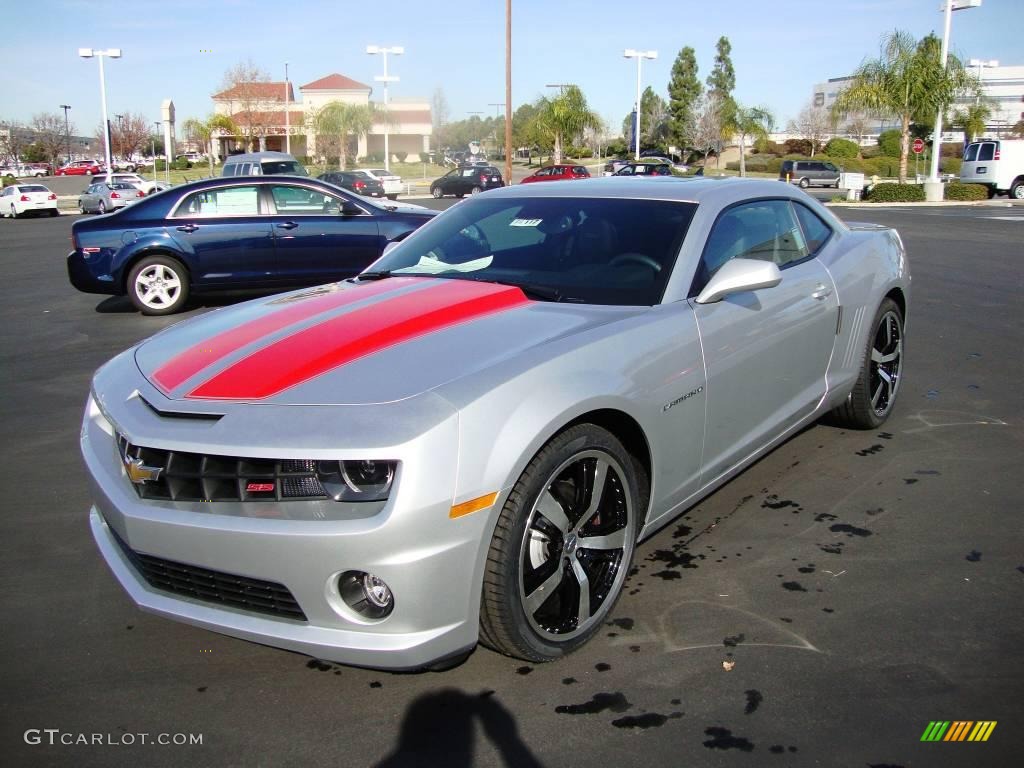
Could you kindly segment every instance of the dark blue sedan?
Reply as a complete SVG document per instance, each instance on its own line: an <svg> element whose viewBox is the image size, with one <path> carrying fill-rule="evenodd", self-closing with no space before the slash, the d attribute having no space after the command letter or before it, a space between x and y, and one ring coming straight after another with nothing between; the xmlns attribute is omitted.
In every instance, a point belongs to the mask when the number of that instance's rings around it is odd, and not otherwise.
<svg viewBox="0 0 1024 768"><path fill-rule="evenodd" d="M379 257L387 243L401 240L437 213L417 206L379 204L351 194L331 184L302 177L258 176L209 179L177 187L144 199L116 213L75 222L72 231L73 251L67 256L70 283L82 292L128 296L143 314L162 315L180 311L190 294L225 290L285 288L319 284L354 276Z"/></svg>

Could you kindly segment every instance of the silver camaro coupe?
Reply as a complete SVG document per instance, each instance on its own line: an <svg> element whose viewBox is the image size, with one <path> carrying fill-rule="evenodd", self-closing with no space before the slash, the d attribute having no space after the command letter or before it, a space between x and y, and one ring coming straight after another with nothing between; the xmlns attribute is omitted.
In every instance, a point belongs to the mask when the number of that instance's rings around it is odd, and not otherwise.
<svg viewBox="0 0 1024 768"><path fill-rule="evenodd" d="M223 633L347 664L394 669L439 668L461 659L479 642L508 655L537 662L555 659L581 646L600 628L621 592L637 544L798 430L826 414L851 427L875 428L889 416L900 386L911 276L901 239L891 228L844 224L803 192L777 182L739 179L607 179L560 185L522 185L491 191L459 203L389 250L358 278L224 308L174 326L114 358L96 373L81 432L82 451L93 482L92 533L115 577L143 610Z"/></svg>

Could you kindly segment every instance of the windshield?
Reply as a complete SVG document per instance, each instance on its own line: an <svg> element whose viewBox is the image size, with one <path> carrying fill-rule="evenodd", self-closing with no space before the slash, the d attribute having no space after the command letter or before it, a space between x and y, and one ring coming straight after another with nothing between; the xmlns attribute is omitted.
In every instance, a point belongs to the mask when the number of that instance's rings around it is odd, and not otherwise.
<svg viewBox="0 0 1024 768"><path fill-rule="evenodd" d="M561 301L616 305L653 305L659 303L696 206L690 203L651 200L587 198L500 198L468 200L453 207L403 242L372 266L375 273L406 274L489 281L522 286L537 297Z"/></svg>

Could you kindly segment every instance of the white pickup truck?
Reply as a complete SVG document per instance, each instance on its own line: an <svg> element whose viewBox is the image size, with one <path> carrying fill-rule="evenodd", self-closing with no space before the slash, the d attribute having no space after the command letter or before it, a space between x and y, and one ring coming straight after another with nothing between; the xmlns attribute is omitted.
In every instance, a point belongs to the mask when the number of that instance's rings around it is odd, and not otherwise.
<svg viewBox="0 0 1024 768"><path fill-rule="evenodd" d="M986 139L969 144L966 148L960 172L960 181L964 183L984 184L989 190L990 197L1000 194L1006 194L1013 199L1024 200L1024 140Z"/></svg>

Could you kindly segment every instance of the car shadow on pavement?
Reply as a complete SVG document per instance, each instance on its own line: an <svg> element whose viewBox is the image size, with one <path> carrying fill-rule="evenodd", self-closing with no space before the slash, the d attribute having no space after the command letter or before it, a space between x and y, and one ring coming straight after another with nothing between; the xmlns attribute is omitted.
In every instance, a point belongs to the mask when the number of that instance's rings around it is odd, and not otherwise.
<svg viewBox="0 0 1024 768"><path fill-rule="evenodd" d="M515 720L511 713L493 697L494 691L489 691L473 696L452 688L448 688L420 696L409 705L403 721L398 743L391 754L376 764L375 768L404 768L411 765L420 768L468 768L474 764L475 722L480 725L507 768L543 768L542 764L520 738Z"/></svg>

